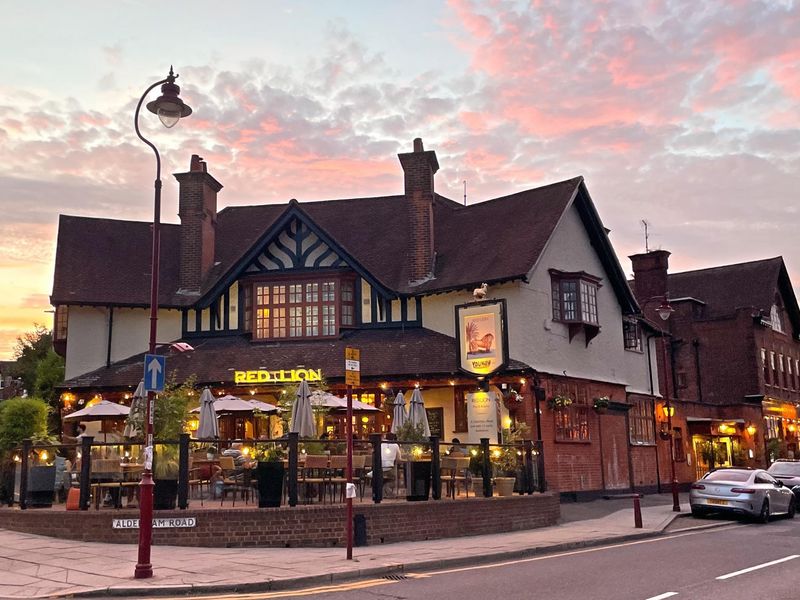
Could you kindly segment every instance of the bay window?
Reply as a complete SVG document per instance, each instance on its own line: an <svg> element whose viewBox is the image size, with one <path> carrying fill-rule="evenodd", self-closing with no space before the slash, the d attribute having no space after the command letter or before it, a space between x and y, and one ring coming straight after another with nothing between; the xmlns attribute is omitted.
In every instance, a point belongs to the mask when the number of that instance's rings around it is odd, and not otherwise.
<svg viewBox="0 0 800 600"><path fill-rule="evenodd" d="M570 341L579 330L585 331L587 344L600 332L597 295L601 279L597 277L584 272L565 272L550 268L551 282L551 295L553 320L567 324L569 328L569 337Z"/></svg>
<svg viewBox="0 0 800 600"><path fill-rule="evenodd" d="M284 280L265 282L259 281L252 283L252 293L245 293L245 306L249 313L245 319L245 326L250 319L249 314L253 315L253 337L257 340L332 337L338 335L340 326L353 326L354 304L354 285L352 281L330 277L297 281ZM252 297L252 308L248 301Z"/></svg>

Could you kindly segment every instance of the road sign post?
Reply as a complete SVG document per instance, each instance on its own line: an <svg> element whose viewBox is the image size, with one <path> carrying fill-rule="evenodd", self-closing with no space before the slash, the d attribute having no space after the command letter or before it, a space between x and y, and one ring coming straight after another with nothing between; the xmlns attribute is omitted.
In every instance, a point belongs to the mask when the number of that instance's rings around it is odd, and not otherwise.
<svg viewBox="0 0 800 600"><path fill-rule="evenodd" d="M347 448L347 465L346 474L347 482L346 486L348 491L346 495L347 517L346 531L347 541L347 560L352 560L353 556L353 498L351 492L353 487L352 478L353 434L353 400L352 396L353 386L360 386L360 350L356 348L346 347L345 352L345 382L347 386L347 422L346 426Z"/></svg>

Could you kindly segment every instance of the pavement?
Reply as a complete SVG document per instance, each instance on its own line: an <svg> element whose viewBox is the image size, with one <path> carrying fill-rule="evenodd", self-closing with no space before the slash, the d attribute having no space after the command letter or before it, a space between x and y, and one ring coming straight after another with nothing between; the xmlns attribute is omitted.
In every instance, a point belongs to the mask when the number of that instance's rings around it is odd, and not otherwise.
<svg viewBox="0 0 800 600"><path fill-rule="evenodd" d="M365 577L374 577L501 560L619 542L655 536L676 528L675 518L689 516L687 497L681 498L683 513L673 513L671 496L663 495L645 496L642 507L643 529L635 529L631 500L598 500L593 502L562 504L562 521L556 526L517 532L417 542L409 542L354 548L353 560L347 561L345 548L212 548L153 546L151 557L155 577L144 580L132 579L138 551L135 545L75 542L0 529L0 598L37 598L89 596L147 596L277 590L327 584ZM691 518L683 520L689 528L699 524ZM705 527L724 525L725 521L701 524Z"/></svg>

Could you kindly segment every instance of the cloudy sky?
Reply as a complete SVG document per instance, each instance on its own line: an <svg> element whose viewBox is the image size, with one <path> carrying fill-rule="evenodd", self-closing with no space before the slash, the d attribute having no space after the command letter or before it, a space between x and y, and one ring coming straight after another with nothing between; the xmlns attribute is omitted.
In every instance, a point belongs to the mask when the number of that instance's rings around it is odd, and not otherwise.
<svg viewBox="0 0 800 600"><path fill-rule="evenodd" d="M190 154L200 154L223 185L220 206L401 193L402 175L395 153L411 150L411 139L419 136L440 158L437 191L458 201L466 179L470 203L582 174L628 273L627 255L644 249L642 218L650 222L650 246L671 250L673 271L784 255L796 285L800 280L797 192L800 179L800 3L788 0L532 2L450 0L306 2L273 1L165 3L128 0L33 3L0 0L0 357L9 356L15 337L37 322L47 324L58 213L151 220L153 155L135 136L131 122L138 97L174 63L185 100L195 109L192 117L168 132L147 112L141 129L159 146L165 164L164 221L177 222L176 188L170 173L188 170Z"/></svg>

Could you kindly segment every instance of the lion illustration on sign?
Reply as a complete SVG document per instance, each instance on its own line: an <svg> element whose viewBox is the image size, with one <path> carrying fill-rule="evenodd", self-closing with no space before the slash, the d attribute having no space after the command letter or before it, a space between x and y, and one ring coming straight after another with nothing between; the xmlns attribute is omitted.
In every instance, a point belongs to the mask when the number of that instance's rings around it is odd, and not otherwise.
<svg viewBox="0 0 800 600"><path fill-rule="evenodd" d="M493 352L494 334L490 333L481 334L478 319L471 319L466 324L466 337L468 344L468 355L482 354Z"/></svg>

